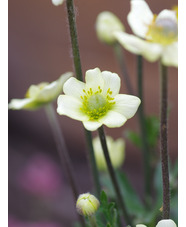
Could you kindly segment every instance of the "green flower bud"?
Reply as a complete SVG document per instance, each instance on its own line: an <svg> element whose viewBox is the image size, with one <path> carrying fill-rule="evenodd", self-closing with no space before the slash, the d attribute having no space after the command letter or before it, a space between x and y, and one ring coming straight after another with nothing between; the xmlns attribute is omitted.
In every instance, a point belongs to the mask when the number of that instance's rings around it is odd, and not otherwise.
<svg viewBox="0 0 186 227"><path fill-rule="evenodd" d="M105 11L101 13L97 16L96 25L96 29L97 35L100 40L101 41L105 43L113 45L112 44L117 41L113 35L114 32L119 31L123 31L125 30L124 26L121 22L118 17L116 17L113 13L106 11Z"/></svg>
<svg viewBox="0 0 186 227"><path fill-rule="evenodd" d="M78 199L76 203L76 207L77 211L80 215L87 216L92 216L98 209L100 205L100 203L98 199L93 195L92 195L89 193L86 193L79 195Z"/></svg>
<svg viewBox="0 0 186 227"><path fill-rule="evenodd" d="M112 164L114 168L118 168L122 165L125 158L125 143L123 139L121 138L118 139L114 141L112 137L108 136L106 136L107 144L110 157ZM93 145L95 153L95 157L98 168L101 171L107 171L107 166L102 148L99 137L97 137L93 139Z"/></svg>

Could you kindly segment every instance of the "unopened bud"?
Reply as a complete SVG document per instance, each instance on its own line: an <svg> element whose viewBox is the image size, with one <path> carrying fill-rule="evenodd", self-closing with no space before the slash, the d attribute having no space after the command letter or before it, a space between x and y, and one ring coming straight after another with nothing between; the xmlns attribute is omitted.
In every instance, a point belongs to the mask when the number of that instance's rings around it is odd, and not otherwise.
<svg viewBox="0 0 186 227"><path fill-rule="evenodd" d="M114 36L113 35L114 32L119 31L123 31L125 30L124 26L119 19L119 18L112 13L108 11L105 11L101 13L97 16L96 25L96 29L97 35L100 40L100 41L104 42L108 44L113 44L116 40Z"/></svg>
<svg viewBox="0 0 186 227"><path fill-rule="evenodd" d="M77 211L80 215L86 216L90 216L94 214L98 209L100 205L100 203L98 199L93 195L92 195L89 193L85 193L80 195L79 195L78 199L76 203L76 207Z"/></svg>

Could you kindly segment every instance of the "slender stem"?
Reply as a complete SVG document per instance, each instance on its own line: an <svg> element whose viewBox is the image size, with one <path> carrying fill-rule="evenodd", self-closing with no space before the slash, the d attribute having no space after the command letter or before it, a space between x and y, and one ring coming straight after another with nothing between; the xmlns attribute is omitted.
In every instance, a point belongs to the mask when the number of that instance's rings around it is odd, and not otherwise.
<svg viewBox="0 0 186 227"><path fill-rule="evenodd" d="M80 56L79 52L79 48L77 34L76 22L75 17L73 0L66 0L66 2L68 18L70 32L71 42L73 54L73 58L76 75L77 79L78 79L81 81L83 81L83 77L82 73ZM91 168L92 173L97 196L101 195L100 194L100 188L99 176L94 153L92 141L92 136L91 132L90 132L85 129L85 133L87 145L89 150L89 157Z"/></svg>
<svg viewBox="0 0 186 227"><path fill-rule="evenodd" d="M95 216L89 216L88 218L91 225L91 227L97 227L97 225L96 221Z"/></svg>
<svg viewBox="0 0 186 227"><path fill-rule="evenodd" d="M104 130L103 126L101 126L98 130L100 140L104 154L108 169L110 175L114 188L117 198L119 204L122 210L126 223L132 226L132 222L130 217L126 208L126 206L123 199L116 176L114 169L111 162L110 158L106 141Z"/></svg>
<svg viewBox="0 0 186 227"><path fill-rule="evenodd" d="M81 68L81 63L79 49L77 34L76 21L75 13L74 8L73 0L66 0L67 11L68 17L69 26L71 41L72 48L73 54L73 58L75 69L77 79L83 81L82 69Z"/></svg>
<svg viewBox="0 0 186 227"><path fill-rule="evenodd" d="M114 49L115 55L118 62L124 78L128 92L131 94L135 94L134 93L131 83L130 78L128 74L127 68L125 62L125 60L123 52L123 48L121 48L120 44L116 42L113 47Z"/></svg>
<svg viewBox="0 0 186 227"><path fill-rule="evenodd" d="M167 81L167 67L160 63L160 67L161 85L161 115L160 134L160 144L161 142L160 149L161 158L162 170L163 190L163 219L169 219L170 211L170 197L169 178L169 174L168 155L168 151L167 128L167 102L168 104L167 97L168 90Z"/></svg>
<svg viewBox="0 0 186 227"><path fill-rule="evenodd" d="M74 199L75 203L77 199L79 194L78 192L78 188L76 184L74 175L73 174L73 170L71 162L67 149L62 132L59 126L59 124L52 104L49 104L45 106L45 111L48 118L51 128L56 144L57 149L62 165L67 173L68 179L72 189ZM80 215L79 218L83 227L85 227L85 223L83 218Z"/></svg>
<svg viewBox="0 0 186 227"><path fill-rule="evenodd" d="M138 111L138 115L139 119L141 136L142 142L143 156L144 168L145 186L145 196L146 194L148 198L149 197L151 192L151 174L150 165L149 148L147 140L147 136L145 120L144 108L143 89L143 60L141 55L137 56L137 72L138 90L138 96L141 100L141 104L139 107Z"/></svg>

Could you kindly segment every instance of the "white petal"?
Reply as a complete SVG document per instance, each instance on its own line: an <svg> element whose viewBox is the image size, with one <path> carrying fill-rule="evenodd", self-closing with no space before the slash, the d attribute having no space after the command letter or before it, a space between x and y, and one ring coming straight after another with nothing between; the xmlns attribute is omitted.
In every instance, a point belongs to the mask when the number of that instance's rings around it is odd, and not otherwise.
<svg viewBox="0 0 186 227"><path fill-rule="evenodd" d="M156 43L152 43L141 39L133 35L130 35L126 33L122 32L115 32L114 35L118 41L124 48L133 53L141 55L149 61L151 61L152 62L157 60L160 56L162 52L162 46Z"/></svg>
<svg viewBox="0 0 186 227"><path fill-rule="evenodd" d="M90 131L94 131L98 129L98 128L103 124L96 121L83 121L83 124L86 129Z"/></svg>
<svg viewBox="0 0 186 227"><path fill-rule="evenodd" d="M131 10L127 17L129 25L134 33L135 34L143 38L144 39L148 29L148 25L152 22L153 18L153 14L150 9L147 3L143 0L131 0Z"/></svg>
<svg viewBox="0 0 186 227"><path fill-rule="evenodd" d="M117 94L119 95L116 95L114 101L116 102L113 110L123 115L128 119L132 118L135 114L141 102L141 101L138 97L130 95L121 94Z"/></svg>
<svg viewBox="0 0 186 227"><path fill-rule="evenodd" d="M178 65L178 43L176 42L170 45L165 46L162 53L162 63L167 66L173 66L177 67Z"/></svg>
<svg viewBox="0 0 186 227"><path fill-rule="evenodd" d="M166 10L162 10L158 15L156 19L156 21L160 20L161 19L170 19L176 23L177 23L176 11L170 10L164 9Z"/></svg>
<svg viewBox="0 0 186 227"><path fill-rule="evenodd" d="M126 121L127 120L125 116L124 116L118 112L117 112L110 110L106 115L98 120L100 122L103 124L104 124L108 127L112 128L117 127L121 127Z"/></svg>
<svg viewBox="0 0 186 227"><path fill-rule="evenodd" d="M9 109L17 110L24 109L32 110L36 109L42 105L38 103L33 99L27 98L24 99L12 99L8 106Z"/></svg>
<svg viewBox="0 0 186 227"><path fill-rule="evenodd" d="M83 121L88 120L88 116L85 115L80 109L82 104L81 103L79 100L74 98L75 97L65 95L61 95L58 97L57 104L57 110L58 114L63 115L65 115L71 118L76 120Z"/></svg>
<svg viewBox="0 0 186 227"><path fill-rule="evenodd" d="M86 83L86 90L89 90L91 87L94 93L95 92L98 90L98 86L100 86L101 89L103 89L104 81L102 77L101 72L99 68L94 68L96 69L93 69L86 71L85 79Z"/></svg>
<svg viewBox="0 0 186 227"><path fill-rule="evenodd" d="M63 90L66 95L73 96L73 97L78 99L81 100L81 98L80 97L84 95L83 89L84 91L85 87L85 83L82 82L73 77L71 78L65 82L64 87L63 85Z"/></svg>
<svg viewBox="0 0 186 227"><path fill-rule="evenodd" d="M118 94L120 89L121 83L120 77L115 73L112 73L108 71L103 71L102 74L102 76L104 80L104 87L103 94L106 95L107 93L107 91L110 87L110 91L112 91L112 95L110 96L114 97L117 93Z"/></svg>
<svg viewBox="0 0 186 227"><path fill-rule="evenodd" d="M170 219L167 219L159 221L157 225L155 226L158 227L177 227L174 221Z"/></svg>
<svg viewBox="0 0 186 227"><path fill-rule="evenodd" d="M63 91L63 86L66 81L71 77L73 76L73 73L69 72L66 73L62 75L61 75L59 79L45 86L40 92L37 97L36 96L37 101L42 102L49 102L57 98Z"/></svg>
<svg viewBox="0 0 186 227"><path fill-rule="evenodd" d="M142 224L138 224L138 225L135 226L137 227L147 227L147 226Z"/></svg>

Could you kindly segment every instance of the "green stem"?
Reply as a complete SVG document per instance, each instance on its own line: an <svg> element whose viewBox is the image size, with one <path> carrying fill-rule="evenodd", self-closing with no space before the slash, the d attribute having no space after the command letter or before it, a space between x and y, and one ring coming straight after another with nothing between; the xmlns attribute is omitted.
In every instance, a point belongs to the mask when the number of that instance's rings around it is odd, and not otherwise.
<svg viewBox="0 0 186 227"><path fill-rule="evenodd" d="M71 42L73 54L73 58L76 75L77 79L78 79L81 81L83 81L83 77L82 73L80 56L79 52L79 48L77 34L76 23L73 0L66 0L66 2L68 18L70 32ZM99 176L97 167L95 159L95 156L93 148L92 139L92 135L90 131L87 131L85 128L85 134L88 148L89 152L89 157L91 168L93 178L97 196L101 195L100 194L101 189L99 180Z"/></svg>
<svg viewBox="0 0 186 227"><path fill-rule="evenodd" d="M74 199L75 203L77 199L79 194L78 192L78 188L76 184L74 175L73 174L73 170L70 158L68 152L63 135L61 130L59 126L59 122L58 122L56 114L52 104L49 104L45 106L45 111L49 121L51 128L56 144L57 149L62 165L67 173L68 179L72 189ZM85 223L83 218L80 215L79 218L83 227L85 227Z"/></svg>
<svg viewBox="0 0 186 227"><path fill-rule="evenodd" d="M125 60L123 52L123 48L121 48L120 44L116 42L113 46L115 55L120 67L122 73L124 78L127 89L130 94L134 94L134 93L131 83L130 78L128 74L127 68L125 62Z"/></svg>
<svg viewBox="0 0 186 227"><path fill-rule="evenodd" d="M98 130L100 140L104 154L108 169L110 175L114 188L117 198L119 204L122 210L126 223L132 226L132 221L129 215L125 204L119 186L114 169L112 165L108 150L103 126L101 126Z"/></svg>
<svg viewBox="0 0 186 227"><path fill-rule="evenodd" d="M95 216L89 216L88 218L91 225L91 227L97 227L97 225L96 221Z"/></svg>
<svg viewBox="0 0 186 227"><path fill-rule="evenodd" d="M167 107L168 103L167 98L168 89L167 82L167 67L160 63L160 67L161 85L161 114L160 133L160 150L161 158L162 170L163 190L163 219L169 219L170 213L170 196L169 177L169 173L168 154L168 150L167 127Z"/></svg>
<svg viewBox="0 0 186 227"><path fill-rule="evenodd" d="M137 71L138 89L138 97L141 99L141 103L138 110L138 115L139 119L141 136L142 142L143 158L144 168L145 186L145 194L147 197L148 198L150 197L151 189L151 172L150 163L149 148L147 140L148 134L147 136L145 119L144 108L143 87L143 61L142 56L137 56Z"/></svg>

